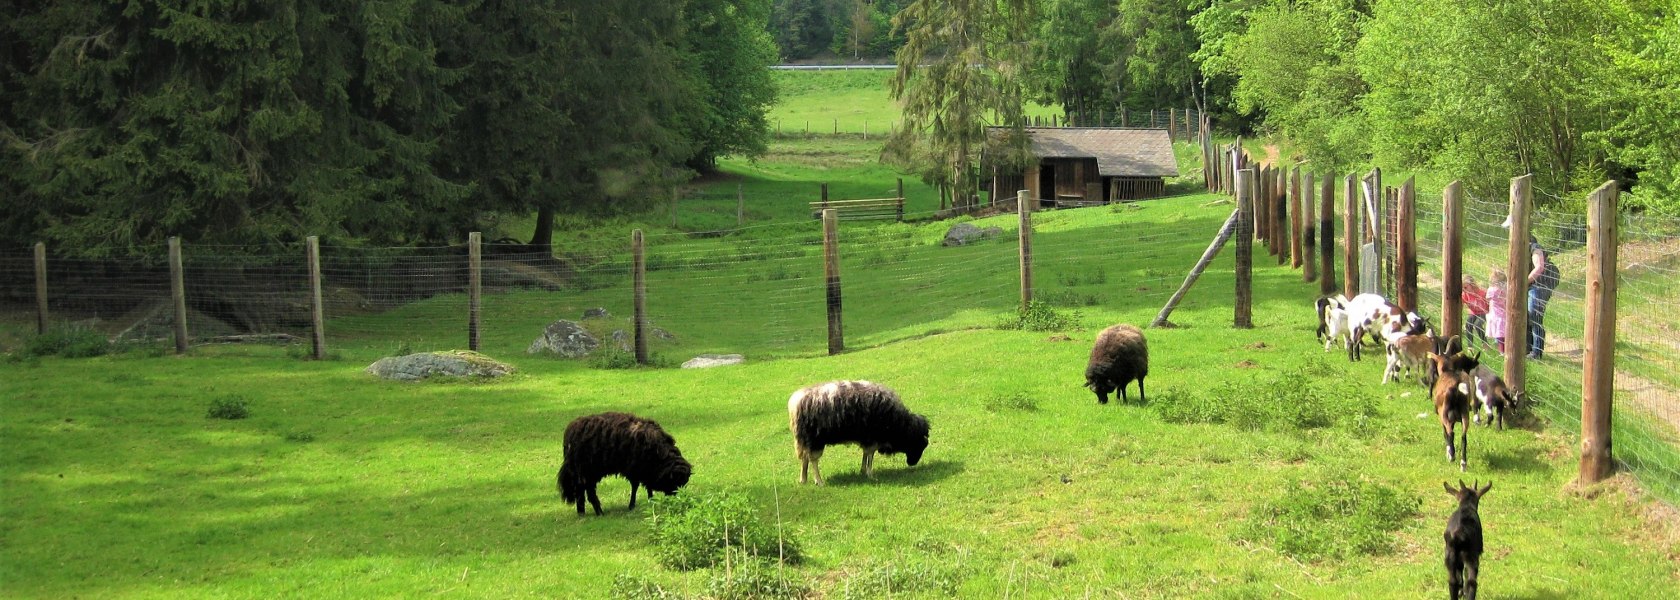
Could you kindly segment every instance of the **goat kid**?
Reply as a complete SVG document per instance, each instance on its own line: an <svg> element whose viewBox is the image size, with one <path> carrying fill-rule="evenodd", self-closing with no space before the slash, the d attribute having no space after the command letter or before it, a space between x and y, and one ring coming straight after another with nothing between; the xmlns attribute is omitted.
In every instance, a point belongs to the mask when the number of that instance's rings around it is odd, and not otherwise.
<svg viewBox="0 0 1680 600"><path fill-rule="evenodd" d="M1431 352L1429 355L1436 377L1432 387L1432 394L1438 419L1442 428L1449 462L1458 458L1462 472L1467 470L1468 434L1470 427L1471 398L1473 382L1472 372L1479 366L1479 359L1461 354L1447 357ZM1462 443L1455 449L1453 441L1454 429L1462 423Z"/></svg>
<svg viewBox="0 0 1680 600"><path fill-rule="evenodd" d="M1477 481L1467 488L1461 480L1457 489L1443 481L1446 492L1458 500L1458 507L1450 516L1444 533L1445 551L1445 566L1448 572L1449 598L1455 599L1475 600L1478 589L1479 559L1483 551L1483 535L1479 512L1479 501L1492 488L1492 483L1477 489Z"/></svg>
<svg viewBox="0 0 1680 600"><path fill-rule="evenodd" d="M1433 336L1426 334L1405 335L1394 339L1387 344L1387 363L1385 367L1382 383L1386 384L1400 377L1400 372L1403 368L1409 376L1418 377L1419 381L1427 385L1427 379L1424 375L1431 351L1436 347L1437 343Z"/></svg>
<svg viewBox="0 0 1680 600"><path fill-rule="evenodd" d="M1502 430L1506 413L1515 409L1515 397L1506 384L1492 369L1484 365L1479 365L1473 372L1475 397L1479 410L1473 415L1473 419L1486 425L1493 425L1497 419L1497 429Z"/></svg>

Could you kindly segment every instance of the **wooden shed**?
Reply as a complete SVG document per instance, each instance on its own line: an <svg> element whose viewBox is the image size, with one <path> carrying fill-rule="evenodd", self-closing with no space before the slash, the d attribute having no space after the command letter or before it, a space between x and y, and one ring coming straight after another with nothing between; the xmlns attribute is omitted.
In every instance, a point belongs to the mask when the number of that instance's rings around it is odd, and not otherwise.
<svg viewBox="0 0 1680 600"><path fill-rule="evenodd" d="M1024 129L1030 140L1031 152L1039 162L1024 173L1003 172L989 165L983 167L990 178L993 199L1005 199L1024 188L1043 204L1066 206L1094 205L1159 197L1165 194L1165 178L1179 175L1168 131L1164 129L1127 128L1052 128L1030 127Z"/></svg>

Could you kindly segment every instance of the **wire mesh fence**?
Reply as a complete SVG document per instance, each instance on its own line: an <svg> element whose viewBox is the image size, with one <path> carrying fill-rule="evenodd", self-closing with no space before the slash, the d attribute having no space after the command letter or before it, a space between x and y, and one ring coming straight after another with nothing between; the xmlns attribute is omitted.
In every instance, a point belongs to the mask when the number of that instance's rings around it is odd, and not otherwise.
<svg viewBox="0 0 1680 600"><path fill-rule="evenodd" d="M1191 108L1163 108L1150 110L1094 110L1083 113L1072 112L1060 114L1028 116L1026 127L1094 127L1160 129L1168 130L1175 141L1193 141L1199 139L1202 132L1201 111ZM897 131L903 124L897 120L871 120L855 116L827 116L812 118L776 118L769 124L773 135L779 137L845 136L864 138L883 138Z"/></svg>

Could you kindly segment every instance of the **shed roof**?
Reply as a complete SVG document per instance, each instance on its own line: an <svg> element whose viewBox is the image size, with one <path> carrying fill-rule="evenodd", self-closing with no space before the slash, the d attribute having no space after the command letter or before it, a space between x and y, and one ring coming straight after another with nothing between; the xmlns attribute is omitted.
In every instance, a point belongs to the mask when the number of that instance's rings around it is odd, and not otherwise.
<svg viewBox="0 0 1680 600"><path fill-rule="evenodd" d="M1041 158L1096 158L1100 176L1145 177L1174 177L1180 174L1167 130L1138 128L1048 128L1026 127L1033 154Z"/></svg>

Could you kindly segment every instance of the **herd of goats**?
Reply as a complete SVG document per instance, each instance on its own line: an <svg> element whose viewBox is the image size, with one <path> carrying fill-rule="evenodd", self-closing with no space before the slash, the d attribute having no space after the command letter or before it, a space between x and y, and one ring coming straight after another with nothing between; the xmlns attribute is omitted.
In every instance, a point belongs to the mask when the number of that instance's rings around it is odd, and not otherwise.
<svg viewBox="0 0 1680 600"><path fill-rule="evenodd" d="M1466 353L1458 337L1437 338L1425 319L1375 294L1362 294L1350 299L1339 295L1316 300L1317 332L1327 351L1340 342L1351 360L1359 360L1366 336L1386 350L1383 384L1400 379L1402 371L1420 380L1431 393L1445 439L1448 461L1458 459L1461 471L1467 469L1468 430L1472 419L1503 427L1505 414L1515 408L1516 399L1495 371L1480 363L1480 352ZM824 484L819 463L825 447L852 443L862 448L862 475L873 480L873 459L876 454L905 454L909 466L916 466L928 445L929 421L907 409L893 389L867 381L830 381L799 389L788 399L789 421L801 467L799 480L803 485L813 473L817 485ZM619 474L631 483L630 508L634 509L639 489L673 495L688 482L692 469L670 436L654 421L621 412L608 412L577 418L564 431L562 464L556 479L562 499L584 515L586 499L598 516L603 513L595 487L603 477ZM1128 324L1109 326L1097 336L1086 369L1086 386L1096 394L1099 403L1107 404L1109 394L1118 390L1122 402L1128 402L1127 387L1136 380L1140 397L1146 403L1143 382L1148 373L1148 349L1142 331ZM1465 486L1461 480L1457 488L1443 484L1460 503L1449 519L1444 536L1451 597L1475 599L1482 539L1478 502L1493 486ZM1454 446L1454 429L1462 427L1462 442Z"/></svg>

